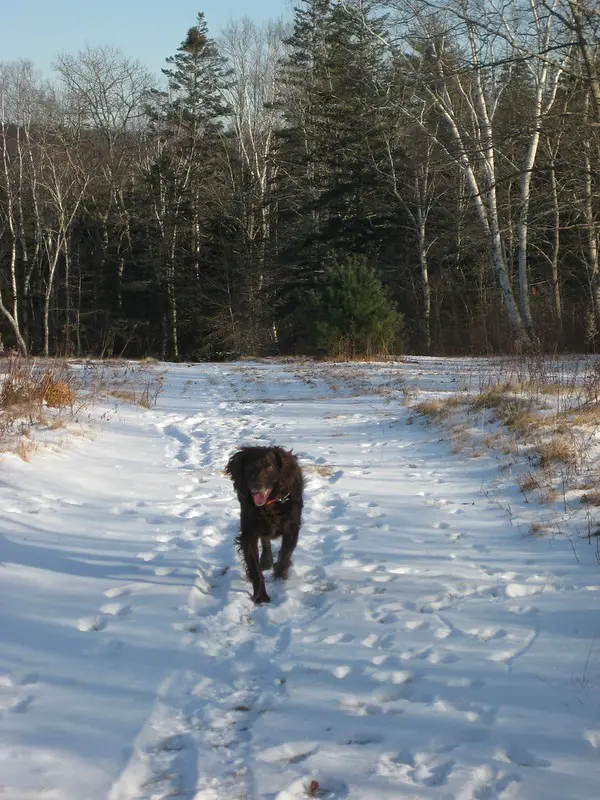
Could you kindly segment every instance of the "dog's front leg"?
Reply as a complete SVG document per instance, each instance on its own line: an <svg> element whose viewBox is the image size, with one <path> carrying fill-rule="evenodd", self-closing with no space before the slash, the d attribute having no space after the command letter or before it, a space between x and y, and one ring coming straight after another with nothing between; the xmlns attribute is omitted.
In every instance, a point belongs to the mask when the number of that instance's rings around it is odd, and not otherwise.
<svg viewBox="0 0 600 800"><path fill-rule="evenodd" d="M296 523L292 523L287 527L282 536L282 542L277 562L275 565L273 574L275 578L285 580L288 576L289 569L292 563L292 555L297 545L300 523Z"/></svg>
<svg viewBox="0 0 600 800"><path fill-rule="evenodd" d="M271 569L273 566L273 556L272 552L271 543L268 537L261 537L262 550L260 560L260 568L263 570Z"/></svg>
<svg viewBox="0 0 600 800"><path fill-rule="evenodd" d="M253 587L253 592L252 599L255 604L270 603L270 598L267 592L264 577L260 567L258 551L258 540L255 536L249 537L242 534L238 539L238 545L243 557L248 578L251 582Z"/></svg>

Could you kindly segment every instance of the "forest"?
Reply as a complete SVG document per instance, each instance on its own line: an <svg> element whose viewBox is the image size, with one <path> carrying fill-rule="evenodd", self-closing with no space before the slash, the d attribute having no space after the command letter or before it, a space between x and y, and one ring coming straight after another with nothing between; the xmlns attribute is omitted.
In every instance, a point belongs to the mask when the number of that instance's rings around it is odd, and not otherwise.
<svg viewBox="0 0 600 800"><path fill-rule="evenodd" d="M174 361L305 354L346 358L398 354L490 354L537 349L544 352L595 352L600 342L600 8L592 0L297 0L291 19L258 24L247 19L232 22L214 37L200 11L180 43L165 42L165 65L160 82L142 64L108 45L57 54L52 75L43 77L29 60L0 63L0 349L38 356L152 357Z"/></svg>

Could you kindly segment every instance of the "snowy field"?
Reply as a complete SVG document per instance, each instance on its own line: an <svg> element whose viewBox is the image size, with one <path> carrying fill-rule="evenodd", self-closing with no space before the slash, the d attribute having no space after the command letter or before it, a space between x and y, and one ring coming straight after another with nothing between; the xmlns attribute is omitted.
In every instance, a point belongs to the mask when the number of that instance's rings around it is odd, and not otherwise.
<svg viewBox="0 0 600 800"><path fill-rule="evenodd" d="M600 794L600 574L595 547L580 535L575 521L570 535L530 536L527 530L540 511L520 493L511 470L499 470L497 457L453 453L443 428L414 419L403 398L416 387L429 391L478 382L475 362L417 359L398 365L315 365L284 362L169 366L165 389L153 410L113 403L108 417L39 451L28 463L5 453L0 468L0 793L1 800L290 800L313 797L341 800L455 799L596 800ZM308 477L304 522L289 581L267 584L273 604L254 608L233 545L240 509L223 468L231 451L244 443L276 443L296 450Z"/></svg>

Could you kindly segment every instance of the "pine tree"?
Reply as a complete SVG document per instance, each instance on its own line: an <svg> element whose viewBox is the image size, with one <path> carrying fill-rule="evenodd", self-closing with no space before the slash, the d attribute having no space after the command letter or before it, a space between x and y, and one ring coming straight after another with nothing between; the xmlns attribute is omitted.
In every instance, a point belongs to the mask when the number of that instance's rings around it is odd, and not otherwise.
<svg viewBox="0 0 600 800"><path fill-rule="evenodd" d="M327 65L328 83L318 92L322 111L319 142L321 157L328 176L328 188L319 200L328 222L323 234L334 248L352 252L368 252L370 241L383 224L381 197L385 193L378 166L386 145L383 134L387 121L387 87L389 82L387 48L383 43L385 18L376 17L373 3L349 1L333 7L327 39Z"/></svg>
<svg viewBox="0 0 600 800"><path fill-rule="evenodd" d="M179 336L182 324L190 336L198 328L197 319L205 292L206 278L203 267L203 249L206 244L206 225L218 192L223 119L228 109L222 98L228 78L224 60L219 54L214 41L209 38L204 15L199 12L196 25L190 29L175 55L166 59L169 67L162 70L167 80L167 91L153 91L148 109L151 126L153 153L147 168L148 184L156 222L158 241L158 277L165 299L165 344L162 348L176 359L180 356Z"/></svg>
<svg viewBox="0 0 600 800"><path fill-rule="evenodd" d="M300 0L301 5L295 7L294 33L284 42L289 53L281 65L279 106L282 113L283 123L280 133L280 152L281 168L276 188L276 200L282 220L288 229L289 236L283 244L287 257L300 246L304 251L303 256L317 266L321 260L318 238L321 221L316 202L327 187L326 178L318 150L319 126L321 122L321 114L319 92L327 83L326 53L327 47L327 28L330 23L332 4L330 0Z"/></svg>
<svg viewBox="0 0 600 800"><path fill-rule="evenodd" d="M303 0L303 5L297 8L293 35L287 40L289 54L282 66L282 91L280 101L283 118L280 179L277 186L277 196L290 236L285 252L286 259L304 266L303 280L311 281L311 272L318 271L331 254L349 252L375 254L391 224L382 160L389 157L387 130L389 119L387 87L392 79L387 49L383 41L385 19L374 16L374 3L350 1L336 5L326 0Z"/></svg>
<svg viewBox="0 0 600 800"><path fill-rule="evenodd" d="M321 277L316 287L309 295L309 308L316 330L318 343L331 356L353 357L357 355L375 355L397 350L400 345L399 336L404 322L376 273L362 257L350 257L344 260L334 262Z"/></svg>

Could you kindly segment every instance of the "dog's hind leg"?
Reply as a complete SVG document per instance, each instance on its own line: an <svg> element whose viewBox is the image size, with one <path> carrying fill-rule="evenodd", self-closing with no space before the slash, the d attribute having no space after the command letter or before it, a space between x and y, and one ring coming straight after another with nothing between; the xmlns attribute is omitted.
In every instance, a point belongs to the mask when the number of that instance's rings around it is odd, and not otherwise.
<svg viewBox="0 0 600 800"><path fill-rule="evenodd" d="M270 540L266 537L261 538L262 550L260 560L260 565L261 569L266 570L273 568L273 557Z"/></svg>

